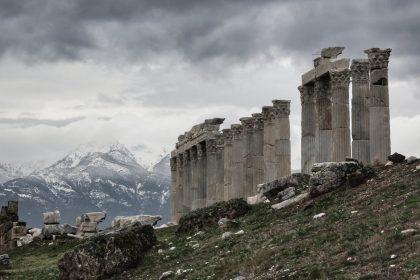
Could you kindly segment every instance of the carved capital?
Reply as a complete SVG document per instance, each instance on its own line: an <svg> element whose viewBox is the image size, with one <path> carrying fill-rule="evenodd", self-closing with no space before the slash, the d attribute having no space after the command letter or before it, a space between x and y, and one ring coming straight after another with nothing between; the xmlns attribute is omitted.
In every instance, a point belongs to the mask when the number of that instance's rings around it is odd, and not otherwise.
<svg viewBox="0 0 420 280"><path fill-rule="evenodd" d="M321 79L317 79L316 81L315 79L314 90L315 97L317 100L324 99L331 99L332 95L331 91L330 84L327 80Z"/></svg>
<svg viewBox="0 0 420 280"><path fill-rule="evenodd" d="M352 59L351 69L351 73L352 81L355 82L368 81L369 79L369 60L365 59L354 59L353 61Z"/></svg>
<svg viewBox="0 0 420 280"><path fill-rule="evenodd" d="M262 111L263 117L263 121L266 122L270 122L274 120L275 119L274 108L271 106L263 106Z"/></svg>
<svg viewBox="0 0 420 280"><path fill-rule="evenodd" d="M189 154L190 161L196 161L197 159L197 151L193 146L192 148L188 150Z"/></svg>
<svg viewBox="0 0 420 280"><path fill-rule="evenodd" d="M206 155L205 147L204 144L200 143L196 145L197 149L197 159L201 159L205 157Z"/></svg>
<svg viewBox="0 0 420 280"><path fill-rule="evenodd" d="M243 128L243 132L247 133L251 133L253 130L253 126L254 126L252 117L242 117L244 118L240 118L241 123Z"/></svg>
<svg viewBox="0 0 420 280"><path fill-rule="evenodd" d="M231 124L231 129L233 137L233 140L240 140L242 136L243 129L242 125L238 124L233 124L232 126Z"/></svg>
<svg viewBox="0 0 420 280"><path fill-rule="evenodd" d="M258 131L263 130L264 126L264 122L263 115L262 113L254 113L253 115L252 113L253 123L253 129L254 131Z"/></svg>
<svg viewBox="0 0 420 280"><path fill-rule="evenodd" d="M303 105L310 102L313 102L315 97L314 90L313 86L299 86L298 89L300 93L301 104Z"/></svg>
<svg viewBox="0 0 420 280"><path fill-rule="evenodd" d="M277 117L288 117L290 114L290 100L274 100L272 101L273 105L273 112L276 118Z"/></svg>
<svg viewBox="0 0 420 280"><path fill-rule="evenodd" d="M233 137L231 129L223 129L222 132L223 140L224 138L224 143L225 145L232 144L232 137Z"/></svg>
<svg viewBox="0 0 420 280"><path fill-rule="evenodd" d="M350 82L350 70L346 68L342 69L334 69L330 70L330 80L331 86L332 88L341 87L348 87Z"/></svg>
<svg viewBox="0 0 420 280"><path fill-rule="evenodd" d="M175 159L177 159L176 161L177 169L181 169L183 166L184 164L183 155L182 153L177 155L179 156Z"/></svg>
<svg viewBox="0 0 420 280"><path fill-rule="evenodd" d="M368 56L369 61L371 70L376 69L384 69L388 68L389 59L391 51L393 51L389 48L386 49L372 48L364 51Z"/></svg>
<svg viewBox="0 0 420 280"><path fill-rule="evenodd" d="M210 140L206 140L206 150L208 154L212 154L217 152L217 143L215 139L208 139Z"/></svg>

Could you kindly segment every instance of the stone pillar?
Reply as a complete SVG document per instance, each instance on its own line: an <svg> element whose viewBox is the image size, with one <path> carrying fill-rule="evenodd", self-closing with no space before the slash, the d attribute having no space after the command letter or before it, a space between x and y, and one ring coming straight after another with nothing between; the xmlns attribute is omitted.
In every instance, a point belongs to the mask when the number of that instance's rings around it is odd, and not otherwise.
<svg viewBox="0 0 420 280"><path fill-rule="evenodd" d="M260 113L252 114L253 122L253 129L251 153L252 157L253 175L253 193L255 194L257 190L257 185L263 183L264 183L264 155L263 151L264 143L264 126L263 115Z"/></svg>
<svg viewBox="0 0 420 280"><path fill-rule="evenodd" d="M218 134L216 137L216 159L217 163L216 176L216 194L215 198L216 202L223 201L224 199L224 138L222 134Z"/></svg>
<svg viewBox="0 0 420 280"><path fill-rule="evenodd" d="M253 168L252 151L253 129L253 121L252 117L244 117L240 119L243 129L242 144L243 142L242 151L243 177L243 181L242 185L243 191L243 197L246 198L253 195Z"/></svg>
<svg viewBox="0 0 420 280"><path fill-rule="evenodd" d="M242 164L243 156L242 152L243 148L242 133L243 130L242 125L238 124L231 125L232 135L232 181L231 198L243 198L243 162Z"/></svg>
<svg viewBox="0 0 420 280"><path fill-rule="evenodd" d="M370 162L369 141L369 95L370 97L369 88L369 61L366 59L353 59L351 66L352 88L352 139L353 137L352 146L352 157L365 164Z"/></svg>
<svg viewBox="0 0 420 280"><path fill-rule="evenodd" d="M270 182L276 179L276 156L275 141L275 137L274 118L275 120L274 110L272 106L263 106L262 110L264 126L263 131L263 145L264 167L264 182Z"/></svg>
<svg viewBox="0 0 420 280"><path fill-rule="evenodd" d="M206 202L206 206L209 206L213 204L217 201L216 196L217 198L217 171L218 167L217 156L217 145L215 139L208 139L206 142L207 164L207 183Z"/></svg>
<svg viewBox="0 0 420 280"><path fill-rule="evenodd" d="M232 133L231 129L223 129L222 132L223 137L224 141L224 148L223 153L224 153L223 157L224 161L223 165L224 169L224 200L228 200L232 198L233 198L232 187Z"/></svg>
<svg viewBox="0 0 420 280"><path fill-rule="evenodd" d="M177 215L176 220L178 221L179 220L181 216L185 214L183 204L183 200L184 194L183 196L184 186L184 165L183 167L184 158L182 153L179 153L177 159L177 189L176 193L177 195L176 199L177 201Z"/></svg>
<svg viewBox="0 0 420 280"><path fill-rule="evenodd" d="M182 154L183 156L183 192L182 190L183 198L182 197L183 205L183 213L185 214L191 211L190 198L191 191L190 188L190 179L191 175L190 170L190 164L189 151L187 150Z"/></svg>
<svg viewBox="0 0 420 280"><path fill-rule="evenodd" d="M275 179L278 179L282 177L287 176L291 174L291 156L290 133L290 123L289 119L290 111L290 100L273 100L273 108L275 117L274 122L274 133L275 155Z"/></svg>
<svg viewBox="0 0 420 280"><path fill-rule="evenodd" d="M351 157L350 123L349 104L349 92L350 74L350 70L346 68L341 69L334 69L330 71L330 83L332 95L332 126L333 132L332 161L336 162L345 161L346 158Z"/></svg>
<svg viewBox="0 0 420 280"><path fill-rule="evenodd" d="M371 162L376 162L385 163L387 160L387 156L391 154L390 129L389 99L388 84L388 66L391 49L386 49L372 48L365 51L367 53L370 65L370 87L369 110L369 126L370 148L370 158Z"/></svg>
<svg viewBox="0 0 420 280"><path fill-rule="evenodd" d="M314 88L316 101L316 107L318 123L318 138L317 136L318 144L316 162L332 162L332 147L333 145L332 141L333 137L332 126L332 111L331 92L330 87L329 80L325 78L318 78L315 80L315 84Z"/></svg>
<svg viewBox="0 0 420 280"><path fill-rule="evenodd" d="M190 154L190 165L191 179L190 183L191 195L190 197L191 201L191 210L195 210L197 206L198 192L198 182L197 153L197 148L198 147L194 146L189 150Z"/></svg>
<svg viewBox="0 0 420 280"><path fill-rule="evenodd" d="M173 222L177 222L177 209L178 207L177 202L178 204L177 197L177 170L176 161L177 161L176 157L171 157L170 161L171 177L170 198L170 209L171 213L170 214L172 223Z"/></svg>
<svg viewBox="0 0 420 280"><path fill-rule="evenodd" d="M305 86L299 86L298 89L300 92L301 105L302 109L301 114L301 172L304 173L309 174L313 165L316 161L316 157L318 148L318 145L316 137L317 133L317 117L314 88L313 85L309 85Z"/></svg>
<svg viewBox="0 0 420 280"><path fill-rule="evenodd" d="M199 208L206 207L207 187L207 164L206 147L205 143L200 143L196 145L197 151L197 185L198 183L197 190L197 198L194 200L195 204L193 207L195 209Z"/></svg>

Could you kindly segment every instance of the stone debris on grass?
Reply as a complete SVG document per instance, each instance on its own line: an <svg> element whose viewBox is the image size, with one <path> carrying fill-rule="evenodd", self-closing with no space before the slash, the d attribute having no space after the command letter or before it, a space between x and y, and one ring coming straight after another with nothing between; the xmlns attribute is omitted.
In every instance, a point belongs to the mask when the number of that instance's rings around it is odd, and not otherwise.
<svg viewBox="0 0 420 280"><path fill-rule="evenodd" d="M390 259L396 259L397 257L397 255L396 254L392 254L390 257Z"/></svg>
<svg viewBox="0 0 420 280"><path fill-rule="evenodd" d="M133 216L118 216L114 218L111 224L112 229L113 228L122 228L137 222L141 223L143 225L150 225L155 226L159 220L160 221L162 217L158 215L135 215Z"/></svg>
<svg viewBox="0 0 420 280"><path fill-rule="evenodd" d="M318 219L323 217L326 216L326 213L320 213L315 215L314 214L313 219Z"/></svg>
<svg viewBox="0 0 420 280"><path fill-rule="evenodd" d="M232 236L233 234L233 233L228 231L228 232L223 233L222 235L222 239L224 240Z"/></svg>
<svg viewBox="0 0 420 280"><path fill-rule="evenodd" d="M162 274L159 278L159 280L162 280L167 279L171 277L176 273L172 271L167 271L163 273Z"/></svg>
<svg viewBox="0 0 420 280"><path fill-rule="evenodd" d="M277 210L284 208L291 205L299 202L309 197L309 193L307 192L306 192L292 198L273 205L271 207L272 209Z"/></svg>
<svg viewBox="0 0 420 280"><path fill-rule="evenodd" d="M405 156L401 154L397 153L393 153L395 154L392 154L388 156L388 160L394 163L401 163L405 161Z"/></svg>
<svg viewBox="0 0 420 280"><path fill-rule="evenodd" d="M175 247L170 247L169 250L171 251L173 251L177 248Z"/></svg>
<svg viewBox="0 0 420 280"><path fill-rule="evenodd" d="M353 210L352 212L351 210L351 214L355 214L359 212L357 210Z"/></svg>
<svg viewBox="0 0 420 280"><path fill-rule="evenodd" d="M388 161L385 165L386 166L392 166L393 164L393 162L392 161Z"/></svg>
<svg viewBox="0 0 420 280"><path fill-rule="evenodd" d="M244 230L240 230L234 233L236 235L243 235L245 233Z"/></svg>
<svg viewBox="0 0 420 280"><path fill-rule="evenodd" d="M409 235L414 235L416 233L416 229L414 229L410 228L410 229L403 230L400 232L401 234L406 236Z"/></svg>
<svg viewBox="0 0 420 280"><path fill-rule="evenodd" d="M406 158L406 163L409 164L415 163L418 159L417 157L413 156L408 156L410 157Z"/></svg>
<svg viewBox="0 0 420 280"><path fill-rule="evenodd" d="M12 267L12 263L8 254L3 254L1 255L0 256L0 269L11 269Z"/></svg>

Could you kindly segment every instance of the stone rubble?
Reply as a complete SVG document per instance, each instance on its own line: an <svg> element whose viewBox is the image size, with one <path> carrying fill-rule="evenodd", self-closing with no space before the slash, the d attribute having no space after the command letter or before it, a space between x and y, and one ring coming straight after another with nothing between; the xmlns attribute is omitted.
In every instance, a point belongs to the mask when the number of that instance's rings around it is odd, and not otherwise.
<svg viewBox="0 0 420 280"><path fill-rule="evenodd" d="M7 269L11 269L12 267L12 263L8 254L4 254L0 255L0 270Z"/></svg>
<svg viewBox="0 0 420 280"><path fill-rule="evenodd" d="M161 220L162 218L161 216L145 215L136 215L134 216L119 216L115 217L111 224L112 229L113 228L122 228L134 223L139 222L144 225L151 225L153 226L157 224L157 222Z"/></svg>
<svg viewBox="0 0 420 280"><path fill-rule="evenodd" d="M18 201L8 201L7 206L2 206L0 214L0 251L3 252L15 248L18 244L18 240L22 237L26 237L27 231L26 223L22 221L19 221L18 212Z"/></svg>
<svg viewBox="0 0 420 280"><path fill-rule="evenodd" d="M175 275L175 272L171 271L167 271L163 273L162 274L159 278L159 280L163 280L168 279Z"/></svg>

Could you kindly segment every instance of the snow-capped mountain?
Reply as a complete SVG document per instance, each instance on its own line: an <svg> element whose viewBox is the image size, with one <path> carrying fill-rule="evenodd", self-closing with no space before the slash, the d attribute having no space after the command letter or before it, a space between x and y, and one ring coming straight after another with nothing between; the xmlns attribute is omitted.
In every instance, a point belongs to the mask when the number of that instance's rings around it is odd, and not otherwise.
<svg viewBox="0 0 420 280"><path fill-rule="evenodd" d="M10 180L27 176L33 172L41 169L46 167L48 164L45 163L45 161L30 161L28 162L22 163L16 164L18 163L0 163L0 184L1 184Z"/></svg>
<svg viewBox="0 0 420 280"><path fill-rule="evenodd" d="M35 172L25 177L11 180L4 183L0 191L0 202L4 204L9 200L16 199L20 201L20 217L30 225L37 226L42 224L42 212L58 209L61 213L62 221L73 224L76 217L84 212L101 211L107 211L106 225L117 215L158 214L168 218L169 173L148 171L137 162L135 156L122 144L117 143L106 148L89 146L78 149L46 168Z"/></svg>

